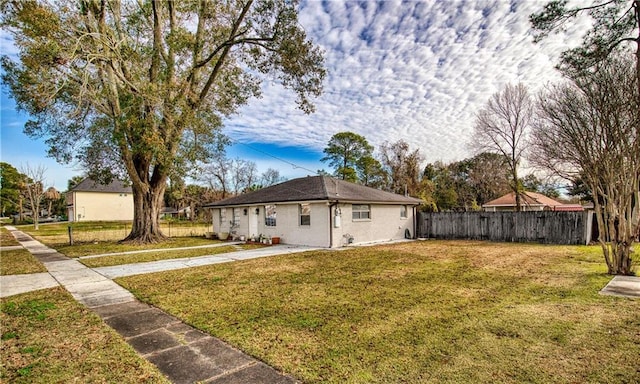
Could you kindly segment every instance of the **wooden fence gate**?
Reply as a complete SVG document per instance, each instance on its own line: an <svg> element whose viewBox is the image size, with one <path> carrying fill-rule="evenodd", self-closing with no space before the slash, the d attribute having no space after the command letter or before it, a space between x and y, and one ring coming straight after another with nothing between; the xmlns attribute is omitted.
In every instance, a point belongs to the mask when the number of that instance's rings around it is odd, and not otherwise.
<svg viewBox="0 0 640 384"><path fill-rule="evenodd" d="M486 240L508 242L536 242L548 244L588 244L591 240L592 214L587 212L526 211L528 212L440 212L436 213L422 212L418 213L417 230L417 237L443 239L465 239Z"/></svg>

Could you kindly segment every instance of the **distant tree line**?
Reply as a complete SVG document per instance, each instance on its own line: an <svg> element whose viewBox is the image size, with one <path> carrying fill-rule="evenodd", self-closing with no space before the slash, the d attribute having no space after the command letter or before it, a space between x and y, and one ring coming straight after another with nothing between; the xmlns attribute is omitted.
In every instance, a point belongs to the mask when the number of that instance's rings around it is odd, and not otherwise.
<svg viewBox="0 0 640 384"><path fill-rule="evenodd" d="M537 192L556 198L560 195L555 185L539 178L534 174L529 174L513 183L511 178L514 173L513 168L501 153L482 152L470 158L448 163L438 161L424 165L424 156L419 149L413 149L406 141L384 142L379 148L378 155L374 156L374 147L370 145L365 137L352 132L339 132L332 137L324 150L325 156L321 159L334 168L333 176L349 181L400 194L405 194L420 198L424 201L421 209L427 211L464 211L481 209L481 205L513 190L513 185L517 185L519 190Z"/></svg>
<svg viewBox="0 0 640 384"><path fill-rule="evenodd" d="M45 187L45 177L46 169L42 166L32 166L28 164L23 165L18 169L6 162L0 162L0 209L2 217L13 216L16 223L33 223L37 226L40 217L47 217L66 218L66 203L64 195L52 187Z"/></svg>

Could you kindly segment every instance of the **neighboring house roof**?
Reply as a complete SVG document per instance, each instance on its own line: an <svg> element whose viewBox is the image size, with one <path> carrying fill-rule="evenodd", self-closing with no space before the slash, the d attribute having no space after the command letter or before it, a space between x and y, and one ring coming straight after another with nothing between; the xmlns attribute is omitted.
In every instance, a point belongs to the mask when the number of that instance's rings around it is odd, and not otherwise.
<svg viewBox="0 0 640 384"><path fill-rule="evenodd" d="M205 205L205 207L234 206L305 201L333 201L417 205L423 202L419 199L404 196L325 176L309 176L288 181L252 192Z"/></svg>
<svg viewBox="0 0 640 384"><path fill-rule="evenodd" d="M70 192L95 192L118 193L132 193L131 186L128 186L123 182L119 180L114 180L110 183L105 185L97 182L88 178L86 178L72 188L71 187Z"/></svg>
<svg viewBox="0 0 640 384"><path fill-rule="evenodd" d="M529 206L552 206L563 205L561 203L541 194L527 191L521 195L521 204ZM483 205L483 207L504 206L516 206L515 192L511 192L491 201Z"/></svg>
<svg viewBox="0 0 640 384"><path fill-rule="evenodd" d="M584 211L585 207L580 204L563 204L559 206L555 206L554 209L556 211Z"/></svg>
<svg viewBox="0 0 640 384"><path fill-rule="evenodd" d="M583 210L582 206L578 204L564 204L542 194L527 191L522 194L521 203L522 206L537 207L550 207L554 210L561 211L579 211ZM515 207L516 205L515 192L511 192L507 194L482 205L483 208L490 207Z"/></svg>

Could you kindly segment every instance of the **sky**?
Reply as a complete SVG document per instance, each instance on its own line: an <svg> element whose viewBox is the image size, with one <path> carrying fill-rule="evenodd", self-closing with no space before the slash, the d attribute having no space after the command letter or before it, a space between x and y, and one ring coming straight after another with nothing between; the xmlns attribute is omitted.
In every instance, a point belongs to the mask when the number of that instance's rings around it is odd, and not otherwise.
<svg viewBox="0 0 640 384"><path fill-rule="evenodd" d="M570 26L563 34L551 36L537 44L533 44L533 35L528 19L530 14L541 10L547 0L427 1L328 1L308 0L301 3L299 21L309 36L325 53L327 74L323 95L315 100L316 112L308 116L295 107L295 94L272 81L264 82L262 98L252 100L226 121L224 131L235 143L227 151L229 156L254 161L261 172L274 167L286 178L303 177L321 169L332 171L321 161L323 149L333 134L349 131L362 135L377 149L384 142L407 141L412 149L420 149L426 163L437 161L452 162L473 156L468 144L473 130L475 115L487 102L490 97L509 83L524 83L534 95L547 84L562 80L554 67L562 51L578 45L588 26L588 20L582 20ZM66 191L67 180L82 173L81 169L60 165L46 156L44 139L34 140L21 133L28 115L18 112L4 85L0 99L0 159L19 168L22 164L43 165L47 168L47 184ZM5 32L0 32L0 52L10 54L16 51Z"/></svg>

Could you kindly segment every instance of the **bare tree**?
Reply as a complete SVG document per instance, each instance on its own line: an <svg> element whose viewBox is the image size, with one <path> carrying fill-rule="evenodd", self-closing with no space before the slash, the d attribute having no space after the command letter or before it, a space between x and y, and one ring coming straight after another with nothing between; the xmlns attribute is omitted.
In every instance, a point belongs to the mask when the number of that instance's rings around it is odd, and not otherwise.
<svg viewBox="0 0 640 384"><path fill-rule="evenodd" d="M599 232L599 239L610 274L631 274L631 247L640 230L640 119L637 112L640 108L640 102L632 60L616 57L602 63L594 73L573 78L571 82L553 86L539 96L539 117L534 124L531 159L534 164L549 169L568 180L575 180L580 177L589 187L593 196Z"/></svg>
<svg viewBox="0 0 640 384"><path fill-rule="evenodd" d="M46 168L42 165L31 166L28 162L20 167L20 172L26 177L24 191L31 210L34 223L34 229L39 230L40 205L45 195L44 188Z"/></svg>
<svg viewBox="0 0 640 384"><path fill-rule="evenodd" d="M222 199L226 198L230 193L236 195L248 189L258 180L257 167L254 162L238 158L234 159L229 159L222 155L218 155L212 162L203 167L199 179L207 184L212 189L222 191Z"/></svg>
<svg viewBox="0 0 640 384"><path fill-rule="evenodd" d="M245 192L257 181L258 177L256 163L251 161L237 158L232 161L230 181L235 195Z"/></svg>
<svg viewBox="0 0 640 384"><path fill-rule="evenodd" d="M198 177L199 180L207 184L207 186L213 190L221 191L221 197L222 199L226 198L229 192L229 176L231 165L232 165L231 160L222 154L218 154L207 164L202 167Z"/></svg>
<svg viewBox="0 0 640 384"><path fill-rule="evenodd" d="M497 153L503 156L509 169L511 189L515 194L517 211L521 210L521 198L523 191L518 175L518 168L521 162L525 145L526 134L534 112L533 103L526 87L522 84L515 85L507 84L503 90L494 94L489 100L486 106L477 113L473 136L470 146L479 153L484 152Z"/></svg>
<svg viewBox="0 0 640 384"><path fill-rule="evenodd" d="M285 178L281 176L278 170L272 168L268 168L260 177L260 182L262 187L266 187L280 183L286 180Z"/></svg>
<svg viewBox="0 0 640 384"><path fill-rule="evenodd" d="M381 164L389 177L390 184L388 189L393 192L402 194L406 193L413 196L418 194L420 187L420 180L422 165L424 159L418 148L411 151L408 143L402 140L392 143L384 142L380 147Z"/></svg>

